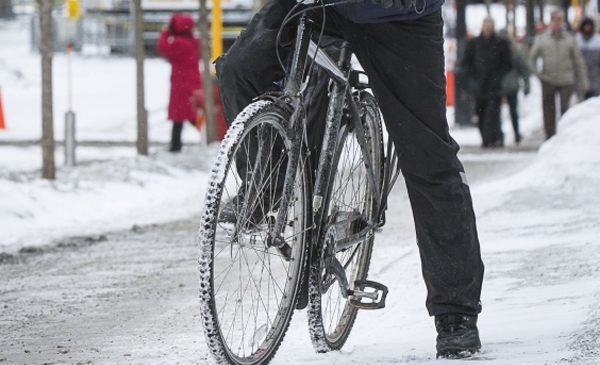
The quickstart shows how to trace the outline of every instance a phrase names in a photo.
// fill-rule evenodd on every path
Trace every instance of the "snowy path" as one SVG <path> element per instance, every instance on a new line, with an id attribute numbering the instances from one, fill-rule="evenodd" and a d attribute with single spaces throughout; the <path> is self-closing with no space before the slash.
<path id="1" fill-rule="evenodd" d="M 196 249 L 193 236 L 197 218 L 164 225 L 155 225 L 136 230 L 108 234 L 91 239 L 68 239 L 55 246 L 35 249 L 0 263 L 0 323 L 4 335 L 0 339 L 0 364 L 204 364 L 210 360 L 201 331 L 196 298 Z M 600 297 L 596 283 L 600 274 L 600 246 L 587 241 L 585 223 L 566 220 L 564 227 L 554 227 L 556 238 L 540 240 L 535 237 L 548 238 L 547 231 L 554 229 L 542 223 L 530 225 L 511 224 L 512 230 L 500 221 L 489 222 L 486 218 L 500 216 L 484 211 L 480 218 L 486 275 L 483 297 L 484 307 L 480 325 L 484 349 L 471 363 L 518 364 L 574 363 L 597 364 L 599 311 L 593 307 Z M 424 308 L 425 290 L 421 275 L 409 206 L 403 187 L 395 188 L 389 215 L 395 218 L 377 238 L 370 277 L 390 285 L 388 307 L 382 311 L 362 312 L 344 351 L 327 354 L 315 354 L 309 342 L 304 312 L 298 312 L 273 364 L 351 364 L 446 363 L 434 357 L 435 329 Z M 481 155 L 467 153 L 463 156 L 476 200 L 480 190 L 498 177 L 521 170 L 531 162 L 534 153 L 496 153 Z M 529 206 L 502 205 L 503 212 L 519 208 L 522 214 L 539 209 L 549 212 L 559 203 L 530 193 Z M 569 229 L 582 233 L 582 239 L 563 242 L 559 233 Z"/>

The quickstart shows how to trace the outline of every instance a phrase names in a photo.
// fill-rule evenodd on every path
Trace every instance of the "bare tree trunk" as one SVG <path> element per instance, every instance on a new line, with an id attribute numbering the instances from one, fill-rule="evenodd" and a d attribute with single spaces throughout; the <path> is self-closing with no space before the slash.
<path id="1" fill-rule="evenodd" d="M 524 44 L 527 52 L 528 52 L 533 43 L 533 40 L 535 36 L 535 24 L 534 9 L 535 5 L 534 0 L 526 0 L 526 36 Z"/>
<path id="2" fill-rule="evenodd" d="M 134 0 L 135 32 L 135 46 L 137 94 L 137 129 L 138 133 L 137 140 L 137 150 L 139 155 L 148 155 L 148 133 L 147 112 L 145 108 L 144 89 L 144 62 L 145 54 L 143 38 L 143 24 L 141 4 L 141 0 Z"/>
<path id="3" fill-rule="evenodd" d="M 208 11 L 206 3 L 206 0 L 200 0 L 199 17 L 199 25 L 202 42 L 201 56 L 203 67 L 203 86 L 205 99 L 206 133 L 206 140 L 207 144 L 217 140 L 217 124 L 215 112 L 215 107 L 213 87 L 212 72 L 211 57 L 210 38 L 208 26 Z"/>
<path id="4" fill-rule="evenodd" d="M 487 13 L 487 16 L 491 16 L 491 11 L 490 9 L 491 3 L 493 1 L 489 0 L 485 0 L 485 4 Z"/>
<path id="5" fill-rule="evenodd" d="M 42 164 L 42 178 L 51 180 L 55 179 L 55 163 L 54 156 L 55 146 L 53 124 L 53 107 L 52 84 L 52 68 L 53 46 L 53 31 L 52 18 L 53 0 L 38 0 L 40 25 L 40 45 L 42 77 L 42 135 L 41 144 L 43 157 Z"/>
<path id="6" fill-rule="evenodd" d="M 517 15 L 516 8 L 517 10 L 517 3 L 513 2 L 512 13 L 511 26 L 513 38 L 514 39 L 518 38 L 517 37 L 516 17 Z"/>

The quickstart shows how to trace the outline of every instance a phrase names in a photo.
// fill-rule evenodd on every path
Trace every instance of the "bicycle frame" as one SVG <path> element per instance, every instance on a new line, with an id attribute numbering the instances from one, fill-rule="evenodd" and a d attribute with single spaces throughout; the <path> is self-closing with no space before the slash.
<path id="1" fill-rule="evenodd" d="M 303 137 L 304 117 L 302 103 L 302 93 L 309 80 L 311 75 L 306 72 L 308 59 L 312 59 L 316 65 L 324 70 L 332 81 L 325 130 L 316 178 L 314 183 L 312 209 L 314 229 L 311 241 L 324 239 L 325 232 L 321 229 L 326 226 L 330 180 L 332 176 L 331 158 L 335 151 L 338 133 L 344 111 L 349 115 L 355 129 L 366 167 L 369 192 L 373 198 L 376 221 L 368 222 L 367 227 L 332 247 L 333 254 L 363 241 L 373 234 L 375 229 L 380 226 L 388 190 L 378 184 L 373 170 L 380 167 L 373 166 L 369 153 L 364 130 L 358 109 L 354 102 L 345 102 L 353 100 L 351 80 L 359 78 L 351 74 L 350 64 L 352 54 L 348 43 L 344 41 L 341 51 L 340 59 L 337 64 L 312 40 L 313 24 L 305 12 L 298 21 L 296 41 L 290 71 L 286 79 L 282 100 L 287 104 L 291 104 L 294 110 L 287 128 L 293 141 L 280 206 L 288 206 L 293 192 L 295 176 L 300 160 Z M 285 222 L 285 209 L 280 209 L 271 232 L 270 245 L 285 250 L 282 234 Z M 328 261 L 328 266 L 338 281 L 345 297 L 351 293 L 344 268 L 334 257 Z M 349 107 L 346 111 L 344 105 Z"/>

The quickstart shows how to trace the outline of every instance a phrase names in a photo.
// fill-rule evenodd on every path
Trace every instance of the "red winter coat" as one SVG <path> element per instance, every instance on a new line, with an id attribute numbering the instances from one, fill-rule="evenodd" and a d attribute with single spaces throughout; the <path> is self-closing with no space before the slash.
<path id="1" fill-rule="evenodd" d="M 199 62 L 200 40 L 193 35 L 194 21 L 189 15 L 181 14 L 174 14 L 169 22 L 169 30 L 162 31 L 159 38 L 157 46 L 158 51 L 169 60 L 172 67 L 170 97 L 168 111 L 168 118 L 174 122 L 179 123 L 185 120 L 195 121 L 197 112 L 193 106 L 192 99 L 194 92 L 202 89 L 202 81 L 199 69 Z"/>

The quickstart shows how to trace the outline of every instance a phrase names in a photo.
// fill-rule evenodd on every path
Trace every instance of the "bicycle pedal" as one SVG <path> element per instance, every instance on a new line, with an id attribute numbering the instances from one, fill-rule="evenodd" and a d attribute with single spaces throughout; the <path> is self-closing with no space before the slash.
<path id="1" fill-rule="evenodd" d="M 357 280 L 354 285 L 354 289 L 351 293 L 352 297 L 349 302 L 355 307 L 359 309 L 366 309 L 368 310 L 381 309 L 385 307 L 385 302 L 388 292 L 388 288 L 384 285 L 373 281 L 361 280 Z"/>

